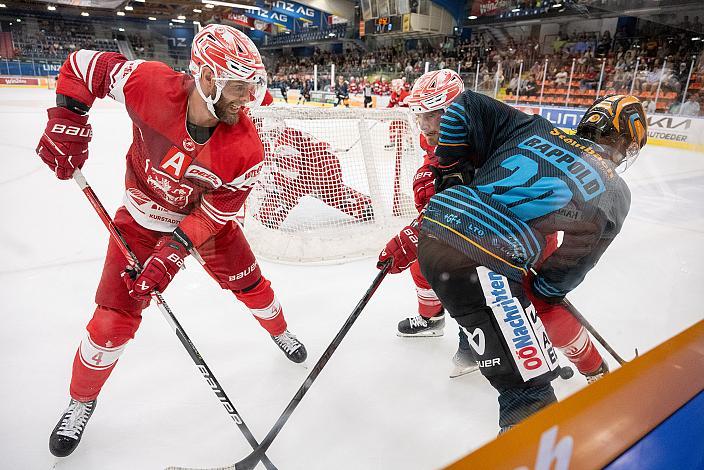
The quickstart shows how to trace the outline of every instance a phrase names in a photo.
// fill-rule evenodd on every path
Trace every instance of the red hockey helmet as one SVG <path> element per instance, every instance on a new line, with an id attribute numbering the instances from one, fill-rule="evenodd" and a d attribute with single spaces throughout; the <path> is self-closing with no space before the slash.
<path id="1" fill-rule="evenodd" d="M 464 84 L 459 74 L 449 69 L 442 69 L 423 74 L 415 83 L 406 102 L 413 113 L 420 114 L 447 108 L 457 96 L 464 92 Z"/>
<path id="2" fill-rule="evenodd" d="M 242 81 L 251 84 L 250 101 L 245 105 L 248 107 L 259 106 L 266 92 L 266 72 L 259 51 L 251 40 L 243 33 L 235 28 L 226 25 L 212 24 L 205 27 L 194 36 L 191 52 L 190 71 L 196 80 L 196 87 L 213 115 L 215 115 L 213 104 L 219 100 L 226 82 L 230 80 Z M 203 67 L 209 67 L 215 76 L 216 94 L 214 98 L 205 95 L 201 89 L 199 80 Z"/>

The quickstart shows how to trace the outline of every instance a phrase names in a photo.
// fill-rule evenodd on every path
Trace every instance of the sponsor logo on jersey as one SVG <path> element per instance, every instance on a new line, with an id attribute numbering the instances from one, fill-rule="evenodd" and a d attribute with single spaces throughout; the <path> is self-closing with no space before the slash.
<path id="1" fill-rule="evenodd" d="M 185 171 L 185 176 L 191 178 L 200 180 L 205 182 L 209 184 L 214 188 L 219 188 L 222 184 L 222 180 L 214 173 L 202 167 L 192 165 Z"/>
<path id="2" fill-rule="evenodd" d="M 486 300 L 487 305 L 491 307 L 507 346 L 513 358 L 521 377 L 526 381 L 555 369 L 558 365 L 557 356 L 532 303 L 524 310 L 517 298 L 513 296 L 506 277 L 491 271 L 484 267 L 478 267 L 477 272 Z"/>
<path id="3" fill-rule="evenodd" d="M 243 175 L 241 175 L 234 180 L 229 183 L 225 185 L 228 189 L 233 190 L 240 190 L 244 191 L 249 189 L 255 184 L 257 180 L 263 164 L 263 162 L 260 162 L 246 171 Z"/>
<path id="4" fill-rule="evenodd" d="M 190 156 L 182 152 L 181 150 L 174 146 L 169 149 L 160 163 L 159 168 L 164 172 L 176 180 L 180 180 L 184 175 L 192 160 Z"/>

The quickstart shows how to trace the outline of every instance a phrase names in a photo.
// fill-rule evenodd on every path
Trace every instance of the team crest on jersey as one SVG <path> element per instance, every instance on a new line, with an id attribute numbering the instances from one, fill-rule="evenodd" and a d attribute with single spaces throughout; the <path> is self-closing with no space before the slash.
<path id="1" fill-rule="evenodd" d="M 159 166 L 160 170 L 164 172 L 176 180 L 180 180 L 184 175 L 192 160 L 190 156 L 184 153 L 176 147 L 171 147 L 166 153 Z"/>
<path id="2" fill-rule="evenodd" d="M 150 188 L 164 200 L 170 204 L 177 207 L 182 208 L 188 204 L 190 195 L 193 191 L 193 187 L 178 182 L 173 180 L 171 175 L 163 172 L 156 168 L 150 165 L 150 161 L 147 159 L 147 167 L 145 172 L 146 176 L 146 181 Z"/>
<path id="3" fill-rule="evenodd" d="M 195 144 L 190 138 L 186 137 L 183 141 L 182 143 L 185 150 L 190 152 L 194 150 L 195 150 Z"/>

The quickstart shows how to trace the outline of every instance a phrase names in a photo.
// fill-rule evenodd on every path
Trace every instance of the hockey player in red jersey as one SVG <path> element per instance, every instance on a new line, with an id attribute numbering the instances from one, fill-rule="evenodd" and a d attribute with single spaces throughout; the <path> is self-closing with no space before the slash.
<path id="1" fill-rule="evenodd" d="M 392 91 L 390 96 L 390 100 L 388 106 L 389 108 L 398 107 L 407 107 L 409 106 L 406 100 L 409 96 L 409 92 L 404 88 L 404 79 L 393 79 L 391 82 L 391 87 Z"/>
<path id="2" fill-rule="evenodd" d="M 263 158 L 263 146 L 244 108 L 258 104 L 266 90 L 266 73 L 258 51 L 249 38 L 232 27 L 211 24 L 198 32 L 193 40 L 190 69 L 192 76 L 179 73 L 161 62 L 130 61 L 118 53 L 80 50 L 71 54 L 61 68 L 57 88 L 57 106 L 48 110 L 49 121 L 37 147 L 37 153 L 60 179 L 67 179 L 86 162 L 91 134 L 88 113 L 95 99 L 108 96 L 124 104 L 133 124 L 133 142 L 127 154 L 124 205 L 119 208 L 113 220 L 144 268 L 140 273 L 126 267 L 128 262 L 111 239 L 95 299 L 98 304 L 74 359 L 70 389 L 71 401 L 50 437 L 50 451 L 57 456 L 67 456 L 77 447 L 87 422 L 95 408 L 97 396 L 130 339 L 134 337 L 153 291 L 164 291 L 191 251 L 197 249 L 209 272 L 223 289 L 230 290 L 249 310 L 290 360 L 301 363 L 306 357 L 305 347 L 288 331 L 282 310 L 269 281 L 264 277 L 240 227 L 233 221 L 257 177 Z"/>
<path id="3" fill-rule="evenodd" d="M 438 164 L 434 153 L 439 131 L 440 118 L 445 110 L 464 89 L 463 81 L 457 72 L 445 69 L 426 73 L 415 82 L 410 94 L 403 89 L 401 80 L 391 81 L 396 87 L 394 93 L 404 91 L 404 106 L 408 106 L 415 115 L 421 131 L 420 146 L 425 152 L 423 165 L 417 170 L 413 180 L 414 202 L 419 213 L 423 210 L 429 199 L 434 193 L 434 175 L 429 166 Z M 418 306 L 418 314 L 403 320 L 398 324 L 398 335 L 406 337 L 423 337 L 442 336 L 445 323 L 445 314 L 442 304 L 421 272 L 417 262 L 411 262 L 410 271 L 416 287 Z M 466 334 L 460 328 L 459 333 L 459 347 L 453 359 L 454 368 L 449 377 L 456 377 L 477 370 L 477 366 L 471 355 Z"/>

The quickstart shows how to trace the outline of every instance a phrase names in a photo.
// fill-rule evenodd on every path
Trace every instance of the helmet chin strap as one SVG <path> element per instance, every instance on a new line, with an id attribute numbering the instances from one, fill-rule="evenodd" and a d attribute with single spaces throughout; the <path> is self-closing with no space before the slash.
<path id="1" fill-rule="evenodd" d="M 198 92 L 201 97 L 205 102 L 208 109 L 213 116 L 217 119 L 219 119 L 215 112 L 214 105 L 220 98 L 222 94 L 222 87 L 216 80 L 216 90 L 215 99 L 205 95 L 200 84 L 200 73 L 195 76 L 195 85 Z"/>

